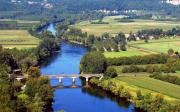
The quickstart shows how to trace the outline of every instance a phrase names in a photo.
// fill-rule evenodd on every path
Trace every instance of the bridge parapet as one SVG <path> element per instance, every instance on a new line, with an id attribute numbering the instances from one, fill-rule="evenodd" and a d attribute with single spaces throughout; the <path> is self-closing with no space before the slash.
<path id="1" fill-rule="evenodd" d="M 58 75 L 41 75 L 41 77 L 45 77 L 43 76 L 50 78 L 50 79 L 55 78 L 56 78 L 60 81 L 58 82 L 62 84 L 62 79 L 67 78 L 71 78 L 72 80 L 73 85 L 75 85 L 76 78 L 82 77 L 86 79 L 86 84 L 88 84 L 90 78 L 95 77 L 99 78 L 100 81 L 102 79 L 104 75 L 102 74 L 69 74 L 71 75 L 65 74 L 60 74 Z M 23 76 L 18 76 L 15 78 L 19 81 L 27 77 Z"/>

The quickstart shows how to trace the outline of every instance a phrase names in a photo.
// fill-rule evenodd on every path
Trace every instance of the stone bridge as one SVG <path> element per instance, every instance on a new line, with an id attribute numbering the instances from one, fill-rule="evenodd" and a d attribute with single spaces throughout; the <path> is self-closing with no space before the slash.
<path id="1" fill-rule="evenodd" d="M 53 75 L 49 75 L 45 74 L 41 76 L 45 76 L 50 78 L 50 79 L 54 78 L 58 78 L 60 83 L 62 82 L 62 79 L 67 78 L 71 78 L 72 79 L 72 83 L 73 81 L 74 83 L 76 78 L 80 78 L 81 77 L 86 79 L 86 82 L 88 82 L 90 78 L 94 77 L 98 77 L 100 81 L 103 77 L 103 74 L 68 74 L 70 75 L 66 74 Z"/>
<path id="2" fill-rule="evenodd" d="M 62 82 L 63 80 L 61 79 L 70 78 L 72 79 L 72 86 L 70 87 L 75 88 L 80 87 L 75 85 L 76 79 L 81 77 L 84 78 L 85 78 L 86 82 L 86 86 L 88 86 L 89 79 L 93 77 L 95 77 L 99 78 L 100 81 L 103 77 L 103 74 L 62 74 L 54 75 L 46 74 L 42 74 L 41 77 L 48 77 L 50 79 L 54 79 L 54 78 L 59 80 L 59 82 L 62 86 Z M 28 78 L 24 76 L 18 76 L 15 78 L 19 81 L 21 81 L 23 79 Z"/>

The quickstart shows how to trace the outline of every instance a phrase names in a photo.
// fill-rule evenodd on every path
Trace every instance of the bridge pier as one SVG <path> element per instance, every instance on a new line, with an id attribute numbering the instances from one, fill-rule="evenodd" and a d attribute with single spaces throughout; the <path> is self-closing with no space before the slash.
<path id="1" fill-rule="evenodd" d="M 76 80 L 75 79 L 77 78 L 73 77 L 72 76 L 72 81 L 74 84 Z"/>
<path id="2" fill-rule="evenodd" d="M 86 77 L 86 82 L 89 82 L 89 77 Z"/>
<path id="3" fill-rule="evenodd" d="M 59 83 L 63 83 L 62 82 L 63 77 L 58 77 L 59 81 Z"/>
<path id="4" fill-rule="evenodd" d="M 20 81 L 24 78 L 16 78 L 17 81 Z"/>

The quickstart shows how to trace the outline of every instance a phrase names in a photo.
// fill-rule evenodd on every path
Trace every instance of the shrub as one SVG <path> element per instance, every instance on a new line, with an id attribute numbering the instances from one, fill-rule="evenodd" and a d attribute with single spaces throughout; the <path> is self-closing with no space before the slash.
<path id="1" fill-rule="evenodd" d="M 161 70 L 159 66 L 155 65 L 151 65 L 146 67 L 146 71 L 150 73 L 157 72 L 161 72 Z"/>
<path id="2" fill-rule="evenodd" d="M 123 67 L 122 69 L 122 73 L 132 73 L 141 72 L 145 72 L 145 69 L 143 67 L 139 67 L 136 65 L 131 65 L 128 67 Z"/>
<path id="3" fill-rule="evenodd" d="M 117 76 L 118 75 L 116 69 L 112 67 L 108 67 L 105 73 L 105 76 L 113 78 Z"/>
<path id="4" fill-rule="evenodd" d="M 175 84 L 180 85 L 180 78 L 178 76 L 174 76 L 166 74 L 156 73 L 152 73 L 154 74 L 150 75 L 150 77 L 156 79 L 164 81 Z"/>
<path id="5" fill-rule="evenodd" d="M 110 66 L 114 66 L 129 65 L 134 65 L 132 64 L 136 65 L 151 64 L 164 64 L 166 63 L 168 59 L 168 55 L 160 54 L 152 54 L 154 55 L 140 56 L 127 57 L 113 58 L 108 58 L 107 61 L 107 65 Z"/>
<path id="6" fill-rule="evenodd" d="M 84 73 L 104 73 L 104 72 L 106 69 L 106 60 L 104 56 L 101 52 L 90 52 L 83 56 L 82 60 L 81 58 L 80 67 L 80 71 Z"/>

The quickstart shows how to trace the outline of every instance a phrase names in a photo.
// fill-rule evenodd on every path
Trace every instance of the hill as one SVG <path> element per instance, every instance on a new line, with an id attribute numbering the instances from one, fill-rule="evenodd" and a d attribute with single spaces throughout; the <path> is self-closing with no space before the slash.
<path id="1" fill-rule="evenodd" d="M 85 12 L 100 10 L 119 11 L 117 12 L 123 13 L 123 11 L 132 10 L 140 10 L 152 12 L 157 12 L 161 14 L 172 15 L 178 17 L 180 16 L 179 14 L 180 12 L 180 7 L 178 6 L 173 5 L 166 2 L 162 2 L 162 0 L 78 0 L 78 3 L 77 0 L 26 0 L 28 1 L 20 0 L 1 0 L 0 9 L 0 18 L 9 18 L 7 17 L 14 18 L 20 18 L 25 19 L 29 18 L 33 19 L 48 18 L 52 17 L 55 15 L 59 15 L 63 16 L 69 14 L 75 14 Z"/>

